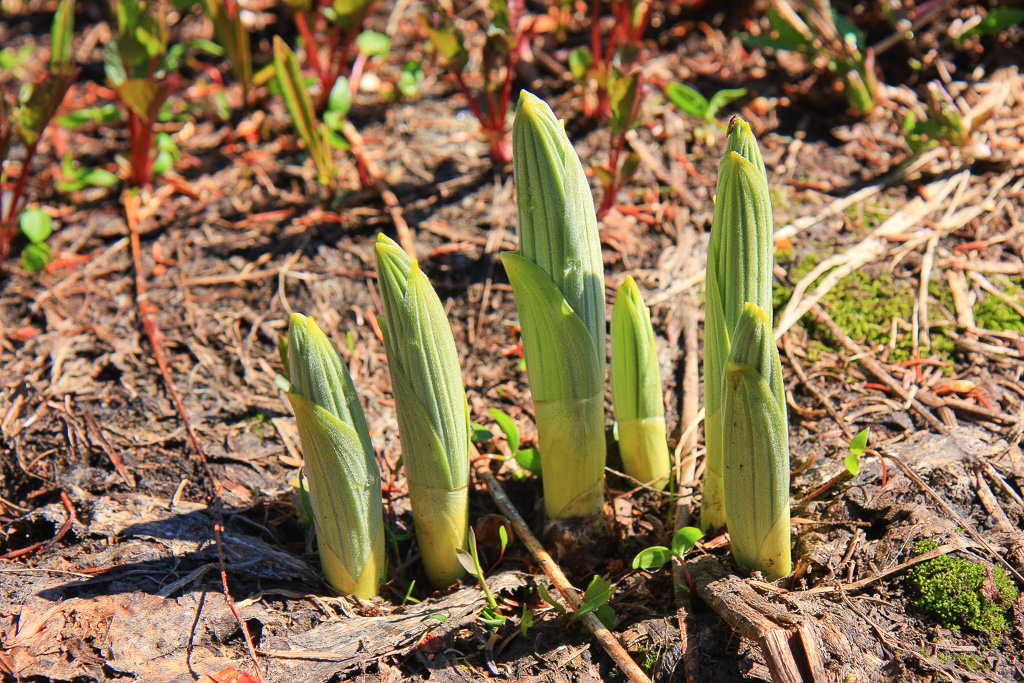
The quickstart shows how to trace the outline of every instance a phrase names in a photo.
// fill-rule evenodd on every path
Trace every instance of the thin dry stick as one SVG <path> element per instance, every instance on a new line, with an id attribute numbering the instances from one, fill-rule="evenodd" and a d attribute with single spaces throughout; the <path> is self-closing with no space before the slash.
<path id="1" fill-rule="evenodd" d="M 899 457 L 889 451 L 881 450 L 882 454 L 897 464 L 901 471 L 930 495 L 952 518 L 956 519 L 959 524 L 968 534 L 973 539 L 1020 581 L 1024 586 L 1024 577 L 984 539 L 981 535 L 977 533 L 969 523 L 946 503 L 942 497 L 933 489 Z"/>
<path id="2" fill-rule="evenodd" d="M 782 338 L 784 351 L 791 364 L 794 371 L 802 383 L 818 400 L 824 407 L 829 414 L 839 426 L 847 440 L 852 440 L 854 436 L 845 419 L 839 414 L 825 395 L 809 379 L 791 349 L 790 334 L 784 334 Z"/>
<path id="3" fill-rule="evenodd" d="M 556 563 L 537 538 L 533 535 L 528 526 L 489 469 L 489 459 L 481 456 L 473 446 L 474 469 L 477 475 L 486 485 L 491 496 L 501 512 L 512 523 L 514 531 L 527 548 L 544 573 L 552 582 L 572 611 L 577 612 L 582 604 L 576 591 Z M 650 679 L 631 658 L 610 630 L 592 612 L 582 615 L 581 620 L 631 683 L 651 683 Z"/>
<path id="4" fill-rule="evenodd" d="M 880 363 L 867 353 L 842 330 L 818 304 L 814 304 L 810 309 L 816 320 L 827 328 L 832 336 L 838 341 L 852 354 L 874 375 L 903 400 L 905 404 L 912 406 L 931 427 L 940 433 L 945 433 L 949 430 L 946 425 L 937 418 L 919 401 L 907 393 L 903 388 L 884 368 Z"/>
<path id="5" fill-rule="evenodd" d="M 915 557 L 890 569 L 860 580 L 851 583 L 839 585 L 826 585 L 818 586 L 802 591 L 789 591 L 803 595 L 829 593 L 841 591 L 856 591 L 882 579 L 901 572 L 917 564 L 963 548 L 960 546 L 948 544 L 938 547 L 921 555 Z"/>
<path id="6" fill-rule="evenodd" d="M 699 371 L 698 356 L 698 318 L 696 308 L 691 301 L 685 301 L 682 307 L 684 359 L 681 410 L 681 424 L 686 425 L 694 424 L 697 420 Z M 683 668 L 687 683 L 694 683 L 699 680 L 698 651 L 696 638 L 692 637 L 694 622 L 691 594 L 680 562 L 672 562 L 673 585 L 677 610 L 677 622 L 683 647 Z M 695 480 L 697 437 L 696 429 L 681 434 L 677 450 L 676 481 L 680 496 L 677 500 L 674 524 L 676 530 L 689 525 L 692 518 L 693 490 L 682 485 Z"/>
<path id="7" fill-rule="evenodd" d="M 126 191 L 123 196 L 126 219 L 130 231 L 131 245 L 134 263 L 138 307 L 143 326 L 152 347 L 155 359 L 181 418 L 190 442 L 215 488 L 211 507 L 219 507 L 223 487 L 211 470 L 203 449 L 192 428 L 190 420 L 170 375 L 169 369 L 162 347 L 162 334 L 151 315 L 157 309 L 148 299 L 147 290 L 142 268 L 139 222 L 140 198 L 135 192 Z M 249 654 L 254 664 L 257 680 L 263 683 L 258 660 L 246 622 L 241 619 L 228 590 L 221 530 L 224 524 L 218 511 L 215 518 L 214 532 L 223 584 L 224 597 L 234 615 L 245 638 Z"/>

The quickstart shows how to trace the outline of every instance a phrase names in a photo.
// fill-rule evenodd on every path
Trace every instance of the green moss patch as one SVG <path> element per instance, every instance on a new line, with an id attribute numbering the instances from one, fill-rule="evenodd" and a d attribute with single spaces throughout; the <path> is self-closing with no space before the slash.
<path id="1" fill-rule="evenodd" d="M 823 299 L 822 305 L 840 328 L 851 338 L 872 348 L 894 345 L 888 359 L 893 362 L 902 362 L 912 359 L 914 351 L 912 329 L 915 302 L 917 298 L 916 283 L 897 281 L 886 271 L 876 275 L 857 270 L 839 282 Z M 800 321 L 818 343 L 808 345 L 808 360 L 817 360 L 818 351 L 834 349 L 834 342 L 825 331 L 817 329 L 812 317 L 808 315 Z M 937 354 L 940 360 L 950 361 L 955 353 L 954 340 L 940 330 L 932 328 L 930 335 L 931 348 L 922 348 L 923 353 Z M 952 310 L 952 299 L 948 289 L 936 280 L 928 285 L 933 303 L 930 319 L 937 319 Z M 790 268 L 790 278 L 794 283 L 811 271 L 821 258 L 816 254 L 804 258 Z M 792 288 L 776 282 L 774 286 L 773 302 L 777 316 L 792 297 Z M 896 319 L 895 336 L 893 341 L 893 323 Z"/>
<path id="2" fill-rule="evenodd" d="M 919 596 L 914 606 L 932 614 L 944 626 L 956 632 L 966 626 L 987 635 L 992 641 L 996 641 L 1008 626 L 1006 615 L 1016 600 L 1018 592 L 1003 569 L 948 555 L 942 555 L 913 567 L 908 575 Z M 938 546 L 933 540 L 920 540 L 915 545 L 916 554 L 923 554 Z"/>
<path id="3" fill-rule="evenodd" d="M 1012 331 L 1024 334 L 1024 318 L 1016 311 L 999 298 L 986 292 L 984 298 L 974 305 L 973 310 L 976 326 L 993 331 Z M 997 280 L 994 284 L 1002 289 L 1010 299 L 1019 302 L 1024 300 L 1024 289 L 1020 275 L 1007 278 L 1001 282 Z"/>

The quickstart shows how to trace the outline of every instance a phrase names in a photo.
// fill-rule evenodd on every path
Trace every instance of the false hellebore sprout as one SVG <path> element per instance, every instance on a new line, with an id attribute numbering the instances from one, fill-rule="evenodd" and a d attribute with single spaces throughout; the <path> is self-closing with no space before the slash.
<path id="1" fill-rule="evenodd" d="M 612 312 L 611 333 L 611 373 L 613 406 L 618 427 L 619 445 L 626 474 L 661 490 L 668 484 L 670 466 L 662 389 L 654 335 L 649 311 L 633 278 L 628 275 L 618 290 Z"/>
<path id="2" fill-rule="evenodd" d="M 384 335 L 385 347 L 392 382 L 415 528 L 426 571 L 432 583 L 439 588 L 451 585 L 465 573 L 456 554 L 456 548 L 465 547 L 468 524 L 468 495 L 470 424 L 466 399 L 454 338 L 440 300 L 416 262 L 394 241 L 380 234 L 375 245 L 378 278 L 385 318 Z"/>
<path id="3" fill-rule="evenodd" d="M 705 433 L 707 450 L 700 523 L 702 531 L 722 529 L 726 524 L 723 483 L 723 395 L 726 364 L 729 356 L 732 336 L 746 303 L 754 303 L 766 312 L 772 312 L 772 212 L 764 163 L 748 123 L 736 116 L 730 124 L 726 152 L 720 164 L 713 223 L 710 238 L 706 283 L 704 372 L 706 405 Z"/>
<path id="4" fill-rule="evenodd" d="M 328 582 L 338 590 L 364 598 L 374 597 L 386 574 L 385 545 L 379 470 L 374 457 L 366 422 L 348 371 L 331 343 L 312 318 L 294 313 L 290 319 L 287 347 L 287 369 L 291 384 L 288 397 L 296 416 L 305 458 L 322 568 Z"/>
<path id="5" fill-rule="evenodd" d="M 591 516 L 601 511 L 603 503 L 603 472 L 606 458 L 604 428 L 605 308 L 603 266 L 592 195 L 581 163 L 560 122 L 546 103 L 532 94 L 522 92 L 513 128 L 513 156 L 520 220 L 520 250 L 500 255 L 514 291 L 521 323 L 523 348 L 536 418 L 547 515 L 553 519 Z"/>
<path id="6" fill-rule="evenodd" d="M 725 510 L 734 558 L 738 564 L 761 572 L 771 581 L 791 573 L 789 486 L 789 455 L 786 407 L 780 362 L 771 324 L 766 310 L 753 303 L 746 303 L 733 334 L 731 350 L 726 363 L 723 398 L 723 450 Z"/>

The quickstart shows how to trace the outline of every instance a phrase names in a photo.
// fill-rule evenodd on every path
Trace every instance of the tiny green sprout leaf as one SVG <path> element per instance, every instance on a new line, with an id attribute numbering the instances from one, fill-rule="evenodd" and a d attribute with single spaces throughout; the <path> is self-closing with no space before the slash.
<path id="1" fill-rule="evenodd" d="M 666 86 L 665 91 L 668 97 L 681 111 L 697 118 L 705 118 L 709 108 L 709 102 L 703 95 L 694 89 L 680 83 L 671 83 Z"/>
<path id="2" fill-rule="evenodd" d="M 493 437 L 493 433 L 482 425 L 475 423 L 471 423 L 472 434 L 471 435 L 471 441 L 476 442 L 480 442 L 489 440 Z"/>
<path id="3" fill-rule="evenodd" d="M 514 420 L 505 412 L 497 408 L 489 408 L 488 412 L 498 425 L 506 437 L 511 452 L 514 453 L 518 452 L 520 443 L 520 436 L 518 428 Z"/>
<path id="4" fill-rule="evenodd" d="M 585 591 L 581 607 L 569 622 L 571 623 L 580 617 L 588 613 L 593 612 L 606 605 L 614 595 L 615 591 L 610 581 L 604 578 L 599 575 L 595 575 Z"/>
<path id="5" fill-rule="evenodd" d="M 850 452 L 845 459 L 845 466 L 848 472 L 853 476 L 859 475 L 860 469 L 860 459 L 866 449 L 870 428 L 865 428 L 854 437 L 850 443 Z"/>
<path id="6" fill-rule="evenodd" d="M 52 233 L 52 220 L 50 216 L 40 209 L 36 208 L 31 208 L 24 211 L 20 217 L 19 224 L 21 231 L 31 243 L 38 244 L 43 243 Z"/>
<path id="7" fill-rule="evenodd" d="M 428 618 L 436 621 L 442 624 L 448 620 L 448 616 L 442 613 L 431 614 Z"/>
<path id="8" fill-rule="evenodd" d="M 534 625 L 534 616 L 533 611 L 528 609 L 524 602 L 520 623 L 520 630 L 523 637 L 525 638 L 529 629 Z"/>
<path id="9" fill-rule="evenodd" d="M 673 554 L 681 557 L 688 551 L 694 547 L 698 541 L 704 537 L 704 533 L 700 529 L 693 527 L 682 527 L 674 534 L 671 545 Z"/>
<path id="10" fill-rule="evenodd" d="M 563 606 L 551 597 L 546 588 L 542 583 L 538 588 L 541 598 L 555 609 L 560 614 L 563 616 L 567 616 L 567 612 Z"/>
<path id="11" fill-rule="evenodd" d="M 489 628 L 497 628 L 503 625 L 506 621 L 506 617 L 502 615 L 494 609 L 490 608 L 484 608 L 477 620 L 481 624 Z"/>
<path id="12" fill-rule="evenodd" d="M 44 269 L 51 259 L 51 253 L 49 245 L 44 243 L 36 244 L 33 243 L 25 246 L 22 252 L 22 265 L 24 269 L 33 272 L 37 272 Z"/>
<path id="13" fill-rule="evenodd" d="M 539 478 L 543 476 L 540 455 L 536 449 L 522 449 L 515 456 L 516 462 L 522 467 Z"/>
<path id="14" fill-rule="evenodd" d="M 472 575 L 476 576 L 477 574 L 476 566 L 473 558 L 470 552 L 461 548 L 456 548 L 456 554 L 459 562 L 466 571 Z"/>
<path id="15" fill-rule="evenodd" d="M 631 566 L 635 569 L 647 570 L 660 568 L 670 561 L 672 554 L 668 547 L 661 546 L 653 546 L 643 550 L 635 556 Z"/>
<path id="16" fill-rule="evenodd" d="M 328 103 L 328 111 L 336 113 L 343 117 L 350 111 L 352 102 L 350 84 L 347 77 L 342 76 L 337 79 L 329 94 Z"/>
<path id="17" fill-rule="evenodd" d="M 866 449 L 869 436 L 870 428 L 866 428 L 859 433 L 850 441 L 850 450 L 860 455 L 863 454 L 864 450 Z"/>
<path id="18" fill-rule="evenodd" d="M 614 609 L 610 605 L 604 604 L 595 611 L 595 615 L 606 628 L 610 629 L 614 626 L 616 617 Z"/>
<path id="19" fill-rule="evenodd" d="M 739 88 L 737 89 L 724 89 L 717 92 L 708 100 L 708 108 L 706 114 L 707 119 L 713 120 L 718 111 L 723 107 L 747 95 L 747 88 Z"/>
<path id="20" fill-rule="evenodd" d="M 359 52 L 369 57 L 383 57 L 389 53 L 391 46 L 391 40 L 387 35 L 370 30 L 364 30 L 356 39 L 356 45 Z"/>
<path id="21" fill-rule="evenodd" d="M 507 548 L 509 541 L 508 537 L 508 533 L 504 525 L 498 527 L 498 532 L 501 545 L 502 553 Z"/>
<path id="22" fill-rule="evenodd" d="M 570 71 L 574 79 L 578 82 L 584 81 L 593 64 L 593 56 L 589 49 L 585 47 L 577 47 L 570 52 L 568 60 Z"/>

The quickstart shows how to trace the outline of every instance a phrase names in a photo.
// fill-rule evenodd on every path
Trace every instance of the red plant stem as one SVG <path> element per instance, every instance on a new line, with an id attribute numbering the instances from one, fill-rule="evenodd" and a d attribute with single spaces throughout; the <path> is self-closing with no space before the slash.
<path id="1" fill-rule="evenodd" d="M 39 139 L 28 148 L 25 159 L 22 165 L 18 180 L 11 196 L 11 202 L 8 206 L 7 214 L 3 222 L 11 222 L 17 213 L 17 207 L 23 195 L 29 173 L 30 165 L 36 152 Z"/>
<path id="2" fill-rule="evenodd" d="M 358 91 L 359 84 L 367 59 L 366 54 L 360 53 L 353 64 L 350 73 L 349 89 L 350 93 L 350 99 L 354 101 Z"/>
<path id="3" fill-rule="evenodd" d="M 455 73 L 456 81 L 460 89 L 467 100 L 471 111 L 480 122 L 485 131 L 489 129 L 488 120 L 483 114 L 478 104 L 475 99 L 471 94 L 464 80 L 463 75 L 461 71 Z"/>
<path id="4" fill-rule="evenodd" d="M 325 81 L 325 73 L 321 64 L 318 52 L 318 44 L 315 40 L 308 24 L 308 12 L 300 10 L 296 12 L 296 25 L 306 44 L 307 61 L 317 74 L 322 83 Z"/>
<path id="5" fill-rule="evenodd" d="M 132 169 L 132 182 L 134 186 L 141 187 L 149 183 L 151 179 L 154 157 L 151 153 L 154 120 L 145 120 L 135 112 L 130 109 L 129 114 L 129 128 Z"/>

